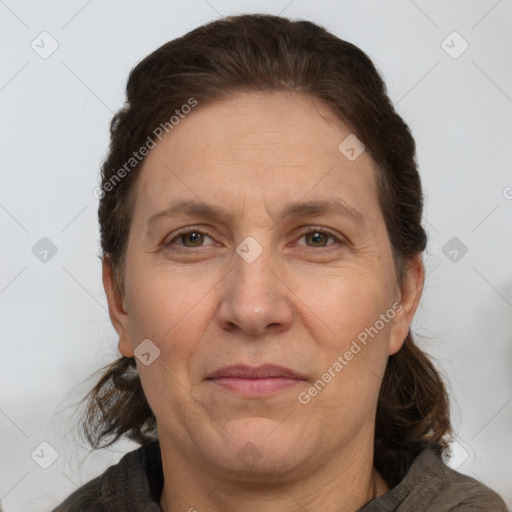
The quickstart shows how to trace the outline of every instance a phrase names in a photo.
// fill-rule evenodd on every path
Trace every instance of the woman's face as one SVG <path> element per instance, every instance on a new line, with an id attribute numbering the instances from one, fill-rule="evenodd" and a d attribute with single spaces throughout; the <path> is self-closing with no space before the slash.
<path id="1" fill-rule="evenodd" d="M 348 138 L 352 131 L 334 118 L 326 106 L 309 98 L 285 93 L 242 93 L 228 100 L 198 106 L 149 152 L 137 184 L 135 209 L 127 248 L 124 301 L 113 289 L 109 265 L 104 264 L 104 278 L 113 322 L 120 337 L 119 348 L 126 357 L 136 355 L 142 386 L 157 420 L 162 447 L 207 472 L 237 471 L 237 475 L 297 475 L 330 463 L 342 454 L 371 453 L 377 396 L 388 356 L 399 349 L 406 335 L 421 293 L 423 278 L 421 260 L 410 270 L 402 290 L 397 285 L 390 244 L 377 197 L 376 165 L 369 155 Z M 278 365 L 290 369 L 298 379 L 270 377 L 264 379 L 208 378 L 214 371 L 233 365 Z M 174 207 L 183 202 L 194 203 L 196 208 Z"/>

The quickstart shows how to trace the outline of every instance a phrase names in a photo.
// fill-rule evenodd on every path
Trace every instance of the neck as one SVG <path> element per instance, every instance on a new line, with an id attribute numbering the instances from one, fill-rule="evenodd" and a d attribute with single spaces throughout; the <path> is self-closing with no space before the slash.
<path id="1" fill-rule="evenodd" d="M 352 450 L 352 454 L 346 452 L 335 458 L 338 463 L 329 463 L 313 468 L 304 464 L 302 470 L 292 477 L 266 471 L 251 480 L 239 478 L 233 471 L 220 472 L 201 464 L 195 464 L 163 439 L 160 439 L 164 477 L 164 484 L 160 504 L 163 512 L 234 512 L 240 510 L 247 512 L 295 512 L 299 509 L 304 510 L 322 510 L 322 512 L 353 512 L 371 500 L 385 494 L 389 489 L 387 483 L 373 466 L 373 451 Z"/>

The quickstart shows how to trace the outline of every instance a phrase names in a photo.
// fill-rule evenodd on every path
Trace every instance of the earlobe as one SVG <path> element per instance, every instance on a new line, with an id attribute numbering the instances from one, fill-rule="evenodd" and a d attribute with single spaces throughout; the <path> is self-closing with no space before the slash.
<path id="1" fill-rule="evenodd" d="M 397 310 L 393 323 L 389 347 L 389 355 L 393 355 L 400 350 L 408 335 L 413 318 L 419 304 L 423 289 L 425 276 L 424 266 L 420 253 L 415 258 L 408 263 L 408 266 L 400 292 L 401 292 L 400 306 Z"/>
<path id="2" fill-rule="evenodd" d="M 134 354 L 131 339 L 129 325 L 129 318 L 125 306 L 124 296 L 116 285 L 114 280 L 112 264 L 108 255 L 102 258 L 102 277 L 104 289 L 107 297 L 110 318 L 113 326 L 119 336 L 118 348 L 122 355 L 132 358 Z"/>
<path id="3" fill-rule="evenodd" d="M 126 357 L 134 357 L 134 350 L 132 345 L 130 341 L 125 338 L 121 336 L 120 336 L 118 344 L 118 349 L 121 354 Z"/>

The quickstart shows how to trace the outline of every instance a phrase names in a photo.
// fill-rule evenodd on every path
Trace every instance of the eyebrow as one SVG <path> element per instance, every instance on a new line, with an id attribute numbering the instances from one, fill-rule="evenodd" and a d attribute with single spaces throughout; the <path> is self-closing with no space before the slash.
<path id="1" fill-rule="evenodd" d="M 360 225 L 366 224 L 367 218 L 360 210 L 339 200 L 332 199 L 328 200 L 321 200 L 301 202 L 292 202 L 285 205 L 278 214 L 278 222 L 287 218 L 292 218 L 313 217 L 325 215 L 333 215 L 348 218 Z M 151 230 L 161 219 L 170 218 L 177 216 L 186 216 L 211 219 L 226 220 L 235 217 L 235 214 L 225 209 L 212 206 L 200 201 L 192 200 L 184 200 L 170 206 L 164 210 L 157 212 L 148 219 L 148 229 Z"/>

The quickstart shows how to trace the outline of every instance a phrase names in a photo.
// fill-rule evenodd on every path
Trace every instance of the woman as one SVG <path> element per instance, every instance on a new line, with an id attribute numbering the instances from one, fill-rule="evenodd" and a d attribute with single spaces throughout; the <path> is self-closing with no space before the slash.
<path id="1" fill-rule="evenodd" d="M 339 39 L 313 23 L 263 15 L 245 15 L 214 21 L 162 46 L 136 66 L 127 82 L 127 103 L 112 121 L 110 153 L 103 165 L 99 208 L 104 286 L 122 357 L 110 366 L 88 397 L 84 431 L 92 447 L 108 446 L 124 436 L 142 445 L 68 498 L 56 511 L 303 511 L 507 511 L 500 497 L 482 484 L 445 466 L 441 456 L 450 435 L 449 407 L 445 387 L 428 357 L 415 345 L 409 328 L 420 300 L 424 282 L 422 255 L 427 239 L 421 224 L 423 200 L 412 135 L 390 102 L 383 82 L 367 55 L 353 45 Z"/>

